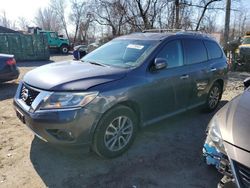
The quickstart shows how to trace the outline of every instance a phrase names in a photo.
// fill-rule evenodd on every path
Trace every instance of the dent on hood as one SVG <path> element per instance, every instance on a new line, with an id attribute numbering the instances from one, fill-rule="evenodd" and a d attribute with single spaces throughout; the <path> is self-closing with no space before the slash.
<path id="1" fill-rule="evenodd" d="M 112 78 L 104 78 L 100 79 L 87 79 L 74 81 L 66 83 L 61 84 L 56 86 L 50 89 L 56 91 L 58 90 L 73 91 L 87 90 L 92 87 L 109 82 L 114 81 L 114 79 Z"/>

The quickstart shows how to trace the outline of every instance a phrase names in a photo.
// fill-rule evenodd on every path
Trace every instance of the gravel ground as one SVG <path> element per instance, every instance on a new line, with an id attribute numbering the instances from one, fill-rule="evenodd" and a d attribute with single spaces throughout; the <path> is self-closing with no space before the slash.
<path id="1" fill-rule="evenodd" d="M 145 128 L 139 133 L 135 142 L 128 152 L 122 156 L 115 159 L 109 160 L 101 159 L 92 153 L 86 153 L 80 148 L 60 148 L 52 146 L 41 141 L 34 137 L 32 133 L 16 118 L 12 105 L 12 99 L 16 90 L 18 81 L 0 84 L 0 187 L 90 187 L 124 187 L 139 188 L 143 187 L 194 188 L 215 188 L 221 176 L 214 168 L 208 167 L 204 164 L 201 155 L 202 147 L 205 137 L 205 128 L 214 113 L 207 114 L 201 113 L 199 109 L 187 112 Z M 243 91 L 242 81 L 250 75 L 249 73 L 240 73 L 234 72 L 229 74 L 229 81 L 226 90 L 223 95 L 221 103 L 219 108 L 234 97 Z M 38 66 L 48 63 L 49 62 L 22 62 L 17 64 L 21 71 L 21 77 L 28 71 Z M 72 59 L 72 56 L 55 56 L 51 58 L 51 62 L 67 59 Z"/>

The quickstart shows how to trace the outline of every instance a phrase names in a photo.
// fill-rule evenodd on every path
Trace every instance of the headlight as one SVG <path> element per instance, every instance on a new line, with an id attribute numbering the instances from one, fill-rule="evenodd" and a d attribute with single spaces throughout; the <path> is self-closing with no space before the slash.
<path id="1" fill-rule="evenodd" d="M 223 144 L 223 140 L 221 134 L 216 117 L 214 117 L 211 121 L 209 126 L 209 130 L 208 135 L 214 143 L 214 144 L 220 148 L 224 148 Z"/>
<path id="2" fill-rule="evenodd" d="M 98 92 L 91 92 L 85 93 L 87 92 L 82 93 L 78 93 L 62 92 L 55 92 L 50 95 L 50 96 L 46 98 L 42 104 L 41 103 L 40 109 L 60 109 L 65 108 L 82 107 L 86 105 L 96 98 L 95 97 L 98 95 Z"/>

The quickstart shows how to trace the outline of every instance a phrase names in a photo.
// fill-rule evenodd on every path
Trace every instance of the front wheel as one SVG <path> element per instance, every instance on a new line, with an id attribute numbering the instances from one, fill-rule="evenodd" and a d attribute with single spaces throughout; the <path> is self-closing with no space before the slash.
<path id="1" fill-rule="evenodd" d="M 207 100 L 205 106 L 205 111 L 210 112 L 214 111 L 217 107 L 220 101 L 222 94 L 222 88 L 220 84 L 216 82 L 217 83 L 214 83 L 210 90 L 208 94 Z"/>
<path id="2" fill-rule="evenodd" d="M 61 53 L 63 54 L 67 54 L 69 50 L 68 46 L 66 45 L 62 45 L 60 48 Z"/>
<path id="3" fill-rule="evenodd" d="M 97 128 L 94 135 L 93 149 L 99 156 L 107 158 L 111 158 L 116 157 L 120 155 L 126 151 L 132 144 L 136 134 L 137 130 L 137 126 L 138 122 L 135 113 L 129 108 L 125 106 L 118 106 L 105 113 L 98 124 Z"/>

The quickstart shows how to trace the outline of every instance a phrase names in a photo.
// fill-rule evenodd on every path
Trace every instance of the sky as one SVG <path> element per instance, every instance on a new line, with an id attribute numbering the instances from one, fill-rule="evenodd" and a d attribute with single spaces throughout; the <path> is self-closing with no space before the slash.
<path id="1" fill-rule="evenodd" d="M 31 21 L 33 21 L 32 20 L 36 14 L 39 8 L 43 8 L 47 6 L 48 6 L 50 0 L 0 0 L 0 14 L 3 14 L 3 11 L 5 11 L 6 15 L 7 18 L 13 21 L 18 19 L 18 17 L 23 17 Z"/>

